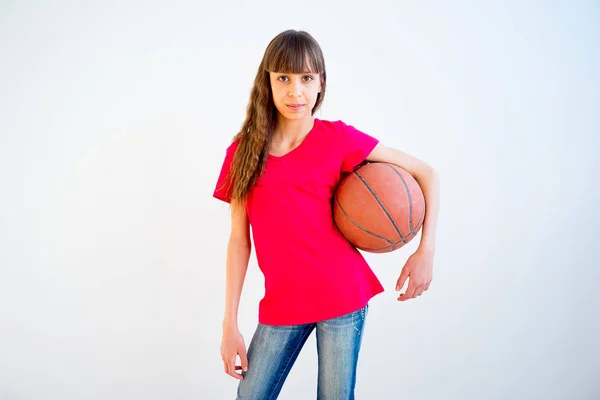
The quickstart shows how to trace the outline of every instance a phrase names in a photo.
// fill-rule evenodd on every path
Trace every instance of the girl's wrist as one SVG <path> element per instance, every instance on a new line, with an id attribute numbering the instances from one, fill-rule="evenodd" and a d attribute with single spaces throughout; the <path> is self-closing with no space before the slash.
<path id="1" fill-rule="evenodd" d="M 224 320 L 222 324 L 223 330 L 225 331 L 229 331 L 238 330 L 238 326 L 236 321 L 226 320 Z"/>
<path id="2" fill-rule="evenodd" d="M 416 252 L 432 257 L 435 255 L 435 250 L 434 246 L 424 245 L 422 245 L 417 248 Z"/>

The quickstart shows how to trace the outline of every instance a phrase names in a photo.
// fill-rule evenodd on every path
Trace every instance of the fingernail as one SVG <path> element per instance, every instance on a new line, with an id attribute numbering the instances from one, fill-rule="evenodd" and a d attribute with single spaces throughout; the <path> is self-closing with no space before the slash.
<path id="1" fill-rule="evenodd" d="M 245 373 L 246 371 L 247 373 L 248 368 L 247 367 L 243 369 Z"/>
<path id="2" fill-rule="evenodd" d="M 395 290 L 398 291 L 400 290 L 399 286 L 396 286 Z"/>

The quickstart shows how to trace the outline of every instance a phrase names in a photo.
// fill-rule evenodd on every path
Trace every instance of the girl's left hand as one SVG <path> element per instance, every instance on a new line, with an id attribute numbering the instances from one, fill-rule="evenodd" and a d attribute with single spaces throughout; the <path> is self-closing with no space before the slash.
<path id="1" fill-rule="evenodd" d="M 409 283 L 405 293 L 400 294 L 397 300 L 402 301 L 414 298 L 421 295 L 424 291 L 428 290 L 432 279 L 433 257 L 433 253 L 421 250 L 418 250 L 410 256 L 402 270 L 399 278 L 397 282 L 396 291 L 400 291 L 404 285 L 407 278 L 409 278 Z"/>

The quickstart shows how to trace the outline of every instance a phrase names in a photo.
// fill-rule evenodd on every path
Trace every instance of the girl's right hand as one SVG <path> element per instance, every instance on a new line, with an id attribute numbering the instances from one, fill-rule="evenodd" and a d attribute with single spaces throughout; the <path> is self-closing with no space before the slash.
<path id="1" fill-rule="evenodd" d="M 224 365 L 225 373 L 237 379 L 243 379 L 243 376 L 235 371 L 242 369 L 245 373 L 248 369 L 248 363 L 245 344 L 243 337 L 238 329 L 224 329 L 223 331 L 221 347 L 221 354 Z M 235 364 L 237 355 L 239 355 L 242 366 L 236 366 Z"/>

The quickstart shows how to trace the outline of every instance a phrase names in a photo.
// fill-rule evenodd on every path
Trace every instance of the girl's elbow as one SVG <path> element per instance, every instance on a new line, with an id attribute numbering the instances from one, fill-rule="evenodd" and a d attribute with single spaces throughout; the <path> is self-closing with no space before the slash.
<path id="1" fill-rule="evenodd" d="M 439 183 L 439 175 L 436 169 L 426 164 L 425 163 L 423 167 L 418 170 L 418 172 L 415 176 L 416 180 L 420 182 L 432 182 Z"/>
<path id="2" fill-rule="evenodd" d="M 438 171 L 434 168 L 430 166 L 428 166 L 427 170 L 427 174 L 432 178 L 436 180 L 439 180 L 439 175 Z"/>

